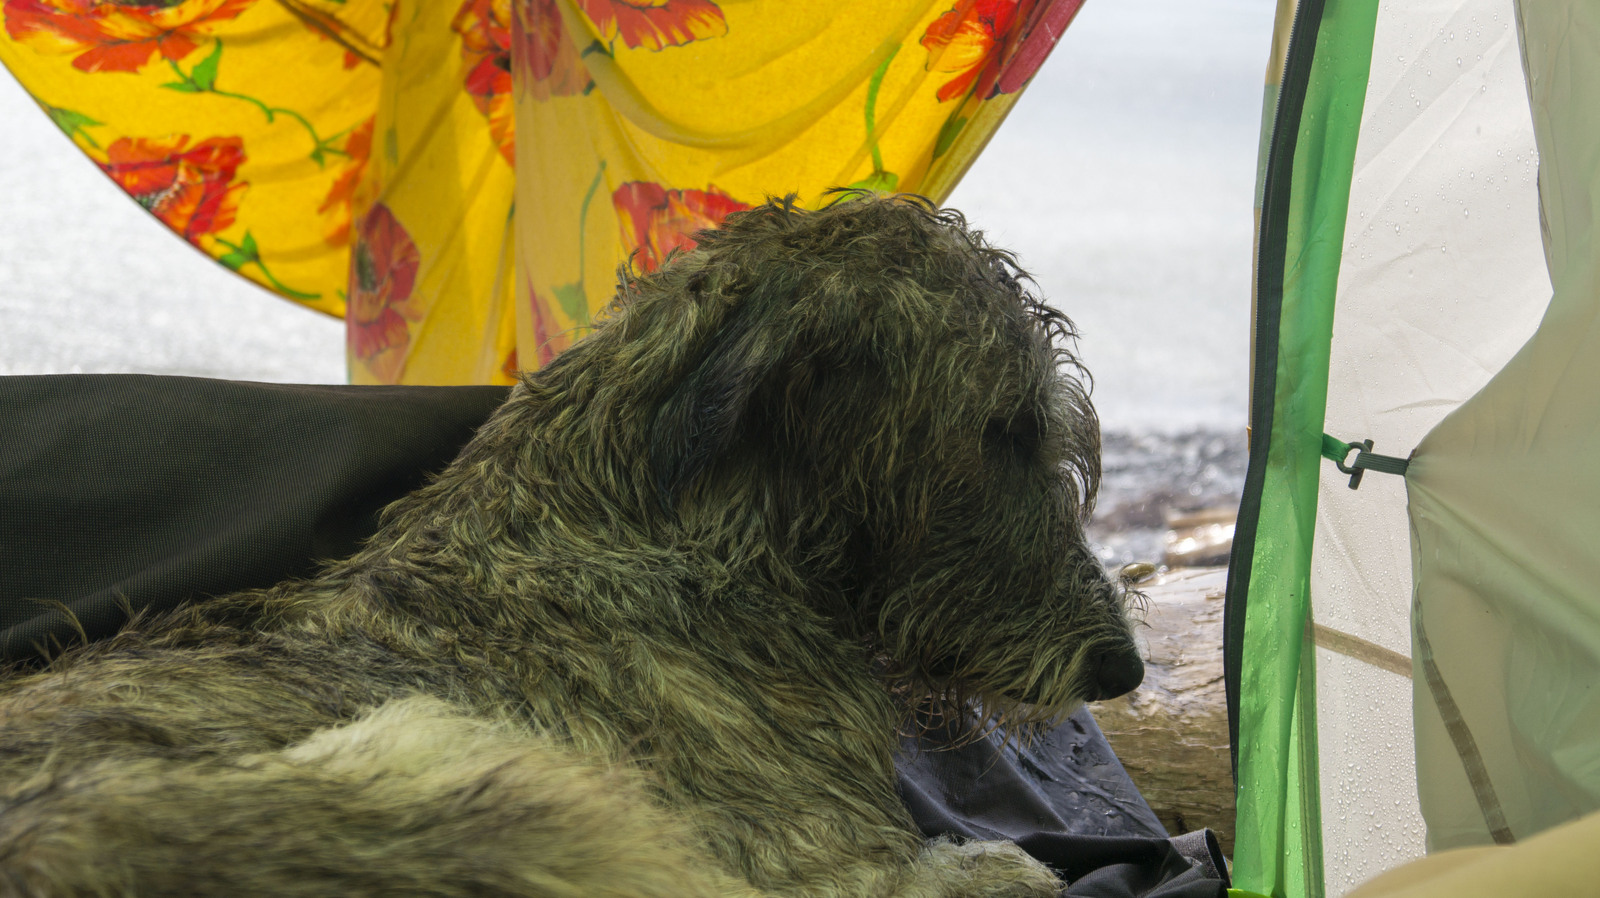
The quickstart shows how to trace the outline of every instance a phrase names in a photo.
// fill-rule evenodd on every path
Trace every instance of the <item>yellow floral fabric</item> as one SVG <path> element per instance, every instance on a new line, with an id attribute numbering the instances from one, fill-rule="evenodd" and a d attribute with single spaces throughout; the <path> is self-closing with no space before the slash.
<path id="1" fill-rule="evenodd" d="M 650 270 L 728 213 L 790 192 L 812 205 L 833 185 L 947 196 L 1074 16 L 1082 0 L 738 0 L 3 0 L 0 58 L 81 150 L 162 223 L 216 261 L 294 301 L 345 319 L 353 383 L 502 383 L 564 350 L 610 297 L 620 262 Z"/>

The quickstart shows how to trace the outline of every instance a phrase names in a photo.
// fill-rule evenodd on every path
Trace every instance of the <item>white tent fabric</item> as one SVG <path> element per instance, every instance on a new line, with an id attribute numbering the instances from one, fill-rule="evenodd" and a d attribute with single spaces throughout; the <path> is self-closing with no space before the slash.
<path id="1" fill-rule="evenodd" d="M 1538 227 L 1535 153 L 1511 0 L 1393 0 L 1379 5 L 1337 288 L 1325 431 L 1343 441 L 1372 439 L 1377 453 L 1405 456 L 1437 422 L 1491 378 L 1531 334 L 1550 297 Z M 1440 776 L 1430 755 L 1419 770 L 1413 760 L 1410 621 L 1412 581 L 1404 480 L 1368 471 L 1357 491 L 1329 462 L 1321 479 L 1312 576 L 1323 868 L 1327 895 L 1340 895 L 1366 879 L 1424 852 L 1424 833 L 1414 782 Z"/>
<path id="2" fill-rule="evenodd" d="M 1486 385 L 1425 438 L 1409 473 L 1416 570 L 1418 672 L 1432 674 L 1416 681 L 1418 781 L 1432 848 L 1521 839 L 1600 807 L 1600 492 L 1600 231 L 1600 6 L 1569 0 L 1544 0 L 1519 5 L 1535 130 L 1540 148 L 1540 195 L 1554 298 L 1531 340 Z M 1514 334 L 1521 317 L 1498 311 L 1478 327 Z"/>

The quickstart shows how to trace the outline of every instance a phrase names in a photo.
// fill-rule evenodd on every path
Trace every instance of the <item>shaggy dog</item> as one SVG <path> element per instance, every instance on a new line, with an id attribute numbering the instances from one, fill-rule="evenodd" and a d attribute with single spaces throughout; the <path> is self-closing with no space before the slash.
<path id="1" fill-rule="evenodd" d="M 366 548 L 314 578 L 185 607 L 0 681 L 0 894 L 16 896 L 280 896 L 1055 895 L 1062 883 L 1012 844 L 921 839 L 896 795 L 892 759 L 898 731 L 931 709 L 960 715 L 971 701 L 1011 727 L 1059 719 L 1083 701 L 1127 692 L 1142 676 L 1120 593 L 1085 544 L 1082 526 L 1098 482 L 1098 426 L 1066 345 L 1071 324 L 1026 292 L 1011 258 L 923 200 L 850 195 L 818 212 L 778 202 L 737 215 L 653 274 L 629 274 L 591 336 L 521 384 L 437 480 L 390 507 Z"/>

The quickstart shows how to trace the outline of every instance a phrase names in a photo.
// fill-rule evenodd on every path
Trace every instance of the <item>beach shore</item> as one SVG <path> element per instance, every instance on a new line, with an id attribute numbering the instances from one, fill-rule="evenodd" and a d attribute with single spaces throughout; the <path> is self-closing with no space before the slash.
<path id="1" fill-rule="evenodd" d="M 1242 491 L 1248 455 L 1243 423 L 1237 429 L 1199 428 L 1175 432 L 1107 431 L 1102 438 L 1102 483 L 1088 534 L 1103 563 L 1112 568 L 1137 562 L 1172 567 L 1225 564 L 1226 542 L 1231 544 L 1232 525 Z"/>

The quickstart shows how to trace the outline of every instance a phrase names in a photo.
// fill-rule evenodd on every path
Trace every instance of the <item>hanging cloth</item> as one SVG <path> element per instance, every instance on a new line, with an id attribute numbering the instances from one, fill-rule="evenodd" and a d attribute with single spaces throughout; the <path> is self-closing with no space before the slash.
<path id="1" fill-rule="evenodd" d="M 899 0 L 870 4 L 790 0 L 473 0 L 429 4 L 407 0 L 4 0 L 0 59 L 99 168 L 171 230 L 219 263 L 297 303 L 345 319 L 351 381 L 358 383 L 505 383 L 568 346 L 610 298 L 618 264 L 649 270 L 730 212 L 790 193 L 814 206 L 830 186 L 859 186 L 946 198 L 1076 13 L 1083 0 Z"/>

